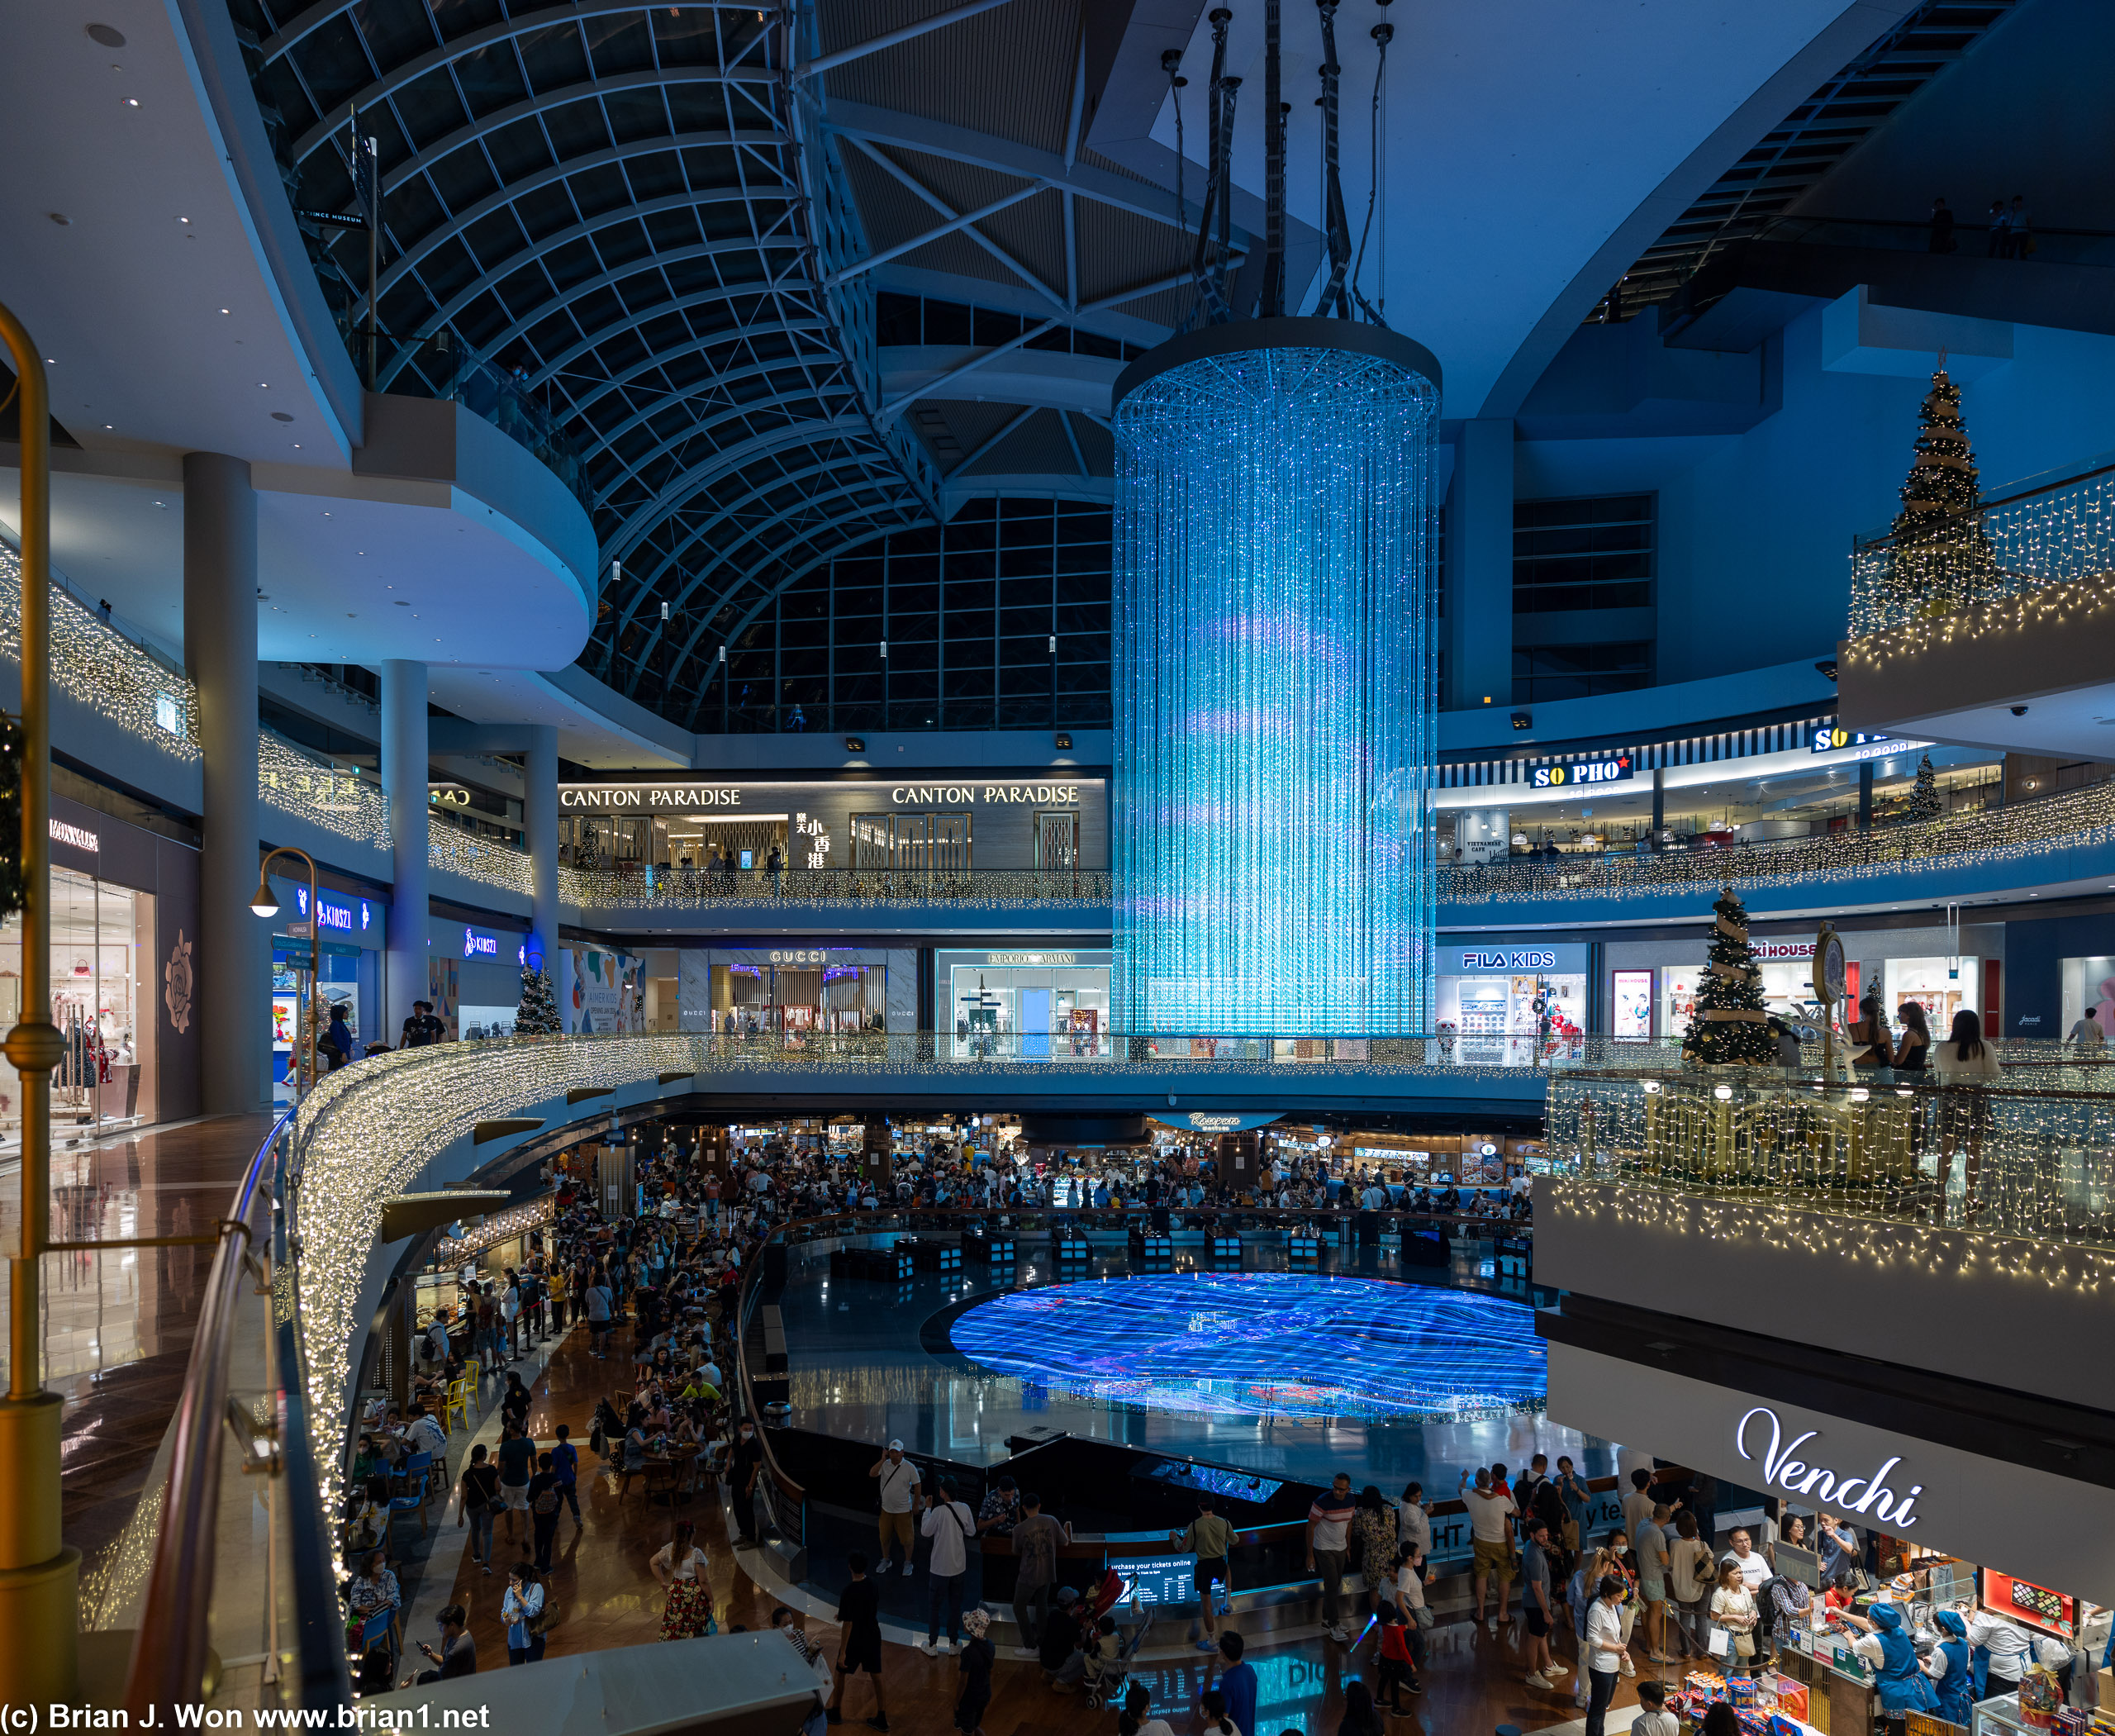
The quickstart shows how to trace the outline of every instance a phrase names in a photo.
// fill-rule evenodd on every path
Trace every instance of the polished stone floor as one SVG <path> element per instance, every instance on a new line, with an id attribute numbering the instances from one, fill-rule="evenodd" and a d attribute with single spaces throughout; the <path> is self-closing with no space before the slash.
<path id="1" fill-rule="evenodd" d="M 1324 1483 L 1339 1469 L 1394 1494 L 1412 1477 L 1451 1497 L 1462 1467 L 1500 1462 L 1519 1467 L 1535 1452 L 1573 1454 L 1587 1476 L 1609 1476 L 1619 1469 L 1616 1447 L 1550 1424 L 1537 1406 L 1495 1410 L 1464 1420 L 1429 1421 L 1397 1416 L 1320 1415 L 1252 1406 L 1164 1409 L 991 1371 L 953 1348 L 949 1316 L 977 1299 L 1062 1282 L 1044 1260 L 1031 1257 L 996 1279 L 980 1266 L 953 1274 L 920 1272 L 905 1286 L 831 1277 L 828 1253 L 820 1246 L 791 1255 L 782 1306 L 788 1345 L 793 1421 L 801 1428 L 877 1443 L 901 1438 L 912 1452 L 965 1463 L 992 1463 L 1010 1456 L 1009 1439 L 1038 1427 Z M 1465 1252 L 1452 1270 L 1401 1267 L 1371 1249 L 1325 1250 L 1320 1272 L 1505 1295 Z M 1130 1260 L 1121 1250 L 1095 1260 L 1086 1279 L 1129 1276 Z M 1178 1249 L 1174 1271 L 1196 1271 L 1195 1254 Z M 1289 1353 L 1282 1376 L 1296 1382 L 1306 1373 Z M 1262 1268 L 1271 1255 L 1252 1248 L 1250 1268 Z M 1509 1294 L 1525 1305 L 1525 1288 Z"/>
<path id="2" fill-rule="evenodd" d="M 62 1442 L 64 1525 L 66 1541 L 83 1550 L 86 1573 L 130 1519 L 164 1434 L 187 1367 L 202 1289 L 213 1249 L 200 1247 L 50 1253 L 41 1263 L 45 1384 L 66 1399 Z M 53 1153 L 51 1211 L 54 1240 L 113 1239 L 207 1234 L 226 1210 L 271 1119 L 260 1115 L 210 1119 L 120 1136 Z M 20 1234 L 20 1161 L 0 1164 L 0 1246 L 17 1246 Z M 6 1363 L 7 1299 L 0 1286 L 0 1371 Z"/>

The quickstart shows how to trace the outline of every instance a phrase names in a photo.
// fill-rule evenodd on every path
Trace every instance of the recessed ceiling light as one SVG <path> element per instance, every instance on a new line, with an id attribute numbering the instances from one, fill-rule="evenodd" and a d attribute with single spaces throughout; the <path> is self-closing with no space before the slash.
<path id="1" fill-rule="evenodd" d="M 179 223 L 188 225 L 191 220 L 187 216 L 179 216 L 178 220 Z"/>
<path id="2" fill-rule="evenodd" d="M 231 311 L 230 309 L 224 307 L 219 310 L 221 313 L 225 316 L 230 314 Z"/>
<path id="3" fill-rule="evenodd" d="M 70 226 L 72 221 L 69 216 L 61 212 L 54 212 L 47 214 L 50 221 L 58 226 Z"/>
<path id="4" fill-rule="evenodd" d="M 137 109 L 140 105 L 139 99 L 135 98 L 126 98 L 126 105 Z"/>

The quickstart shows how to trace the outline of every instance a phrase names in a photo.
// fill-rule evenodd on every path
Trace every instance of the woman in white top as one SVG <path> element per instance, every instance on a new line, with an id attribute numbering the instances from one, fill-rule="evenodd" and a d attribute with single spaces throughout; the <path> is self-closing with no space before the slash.
<path id="1" fill-rule="evenodd" d="M 1937 1046 L 1934 1058 L 1941 1084 L 1951 1088 L 1939 1106 L 1942 1134 L 1939 1178 L 1939 1214 L 1943 1216 L 1950 1185 L 1954 1151 L 1957 1144 L 1966 1144 L 1962 1208 L 1963 1220 L 1972 1218 L 1979 1203 L 1980 1147 L 1989 1110 L 1975 1086 L 2002 1076 L 1994 1044 L 1984 1040 L 1978 1015 L 1965 1009 L 1956 1014 L 1949 1036 Z"/>
<path id="2" fill-rule="evenodd" d="M 1397 1504 L 1399 1539 L 1403 1545 L 1414 1547 L 1420 1557 L 1428 1556 L 1432 1543 L 1429 1510 L 1423 1504 L 1422 1485 L 1415 1481 L 1407 1483 Z"/>
<path id="3" fill-rule="evenodd" d="M 1604 1736 L 1606 1713 L 1626 1651 L 1622 1629 L 1621 1604 L 1627 1587 L 1622 1577 L 1611 1573 L 1599 1578 L 1596 1597 L 1587 1611 L 1585 1637 L 1590 1680 L 1590 1692 L 1585 1721 L 1585 1736 Z"/>
<path id="4" fill-rule="evenodd" d="M 671 1543 L 663 1547 L 649 1561 L 651 1571 L 667 1594 L 660 1637 L 664 1640 L 680 1639 L 716 1632 L 706 1553 L 696 1546 L 694 1524 L 686 1519 L 677 1523 Z"/>
<path id="5" fill-rule="evenodd" d="M 1730 1634 L 1727 1661 L 1728 1670 L 1747 1673 L 1747 1662 L 1755 1656 L 1754 1631 L 1758 1617 L 1753 1593 L 1747 1587 L 1741 1565 L 1729 1557 L 1721 1566 L 1717 1588 L 1713 1594 L 1710 1613 L 1713 1623 Z"/>

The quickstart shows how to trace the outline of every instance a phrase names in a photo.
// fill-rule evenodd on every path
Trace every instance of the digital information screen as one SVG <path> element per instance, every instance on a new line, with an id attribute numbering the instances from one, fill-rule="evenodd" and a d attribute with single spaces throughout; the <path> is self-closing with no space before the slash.
<path id="1" fill-rule="evenodd" d="M 1195 1601 L 1195 1569 L 1197 1558 L 1192 1553 L 1135 1558 L 1110 1558 L 1107 1565 L 1124 1580 L 1126 1589 L 1115 1607 L 1149 1610 L 1186 1605 Z"/>
<path id="2" fill-rule="evenodd" d="M 1165 1459 L 1154 1461 L 1136 1475 L 1170 1485 L 1256 1504 L 1268 1502 L 1283 1486 L 1281 1482 L 1226 1468 L 1193 1463 L 1181 1460 Z"/>

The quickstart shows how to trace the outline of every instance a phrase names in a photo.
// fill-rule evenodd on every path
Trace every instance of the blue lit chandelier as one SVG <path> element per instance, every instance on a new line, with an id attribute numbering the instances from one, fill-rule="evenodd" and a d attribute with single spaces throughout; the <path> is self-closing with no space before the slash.
<path id="1" fill-rule="evenodd" d="M 1324 118 L 1330 273 L 1315 305 L 1337 317 L 1283 316 L 1283 127 L 1277 94 L 1277 7 L 1267 16 L 1267 257 L 1253 318 L 1235 318 L 1228 302 L 1224 247 L 1233 87 L 1224 69 L 1226 12 L 1213 12 L 1212 169 L 1195 267 L 1204 320 L 1128 367 L 1116 386 L 1114 865 L 1116 1025 L 1133 1033 L 1329 1037 L 1420 1034 L 1430 1029 L 1434 869 L 1426 805 L 1436 726 L 1432 642 L 1433 473 L 1441 374 L 1428 350 L 1383 326 L 1358 291 L 1337 188 L 1334 73 L 1325 64 Z M 1323 6 L 1325 60 L 1333 64 L 1333 5 Z"/>

